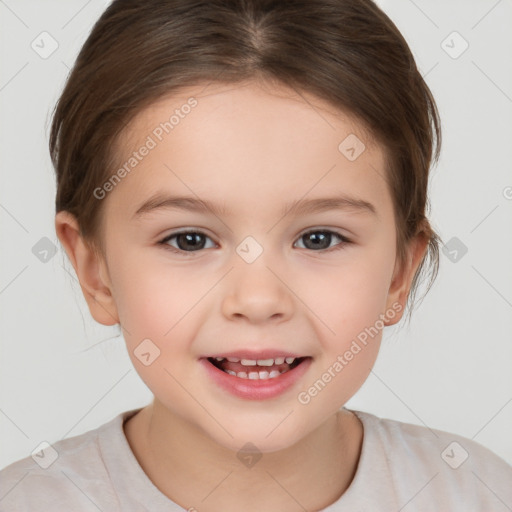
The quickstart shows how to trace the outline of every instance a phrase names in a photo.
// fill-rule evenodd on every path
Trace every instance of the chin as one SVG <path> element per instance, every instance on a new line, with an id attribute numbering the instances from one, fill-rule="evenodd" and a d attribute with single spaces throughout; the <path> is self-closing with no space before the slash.
<path id="1" fill-rule="evenodd" d="M 231 436 L 226 433 L 221 429 L 215 427 L 215 432 L 211 431 L 211 427 L 204 433 L 218 444 L 238 454 L 241 449 L 250 450 L 252 446 L 256 447 L 258 453 L 270 453 L 288 449 L 303 439 L 308 433 L 307 429 L 302 428 L 289 418 L 282 421 L 287 415 L 282 415 L 277 418 L 272 416 L 263 421 L 261 416 L 254 417 L 240 418 L 236 421 L 226 421 L 226 428 Z"/>

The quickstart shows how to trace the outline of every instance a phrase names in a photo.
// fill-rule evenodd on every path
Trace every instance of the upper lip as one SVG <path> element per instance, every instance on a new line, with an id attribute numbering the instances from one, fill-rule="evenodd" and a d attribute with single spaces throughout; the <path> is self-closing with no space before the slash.
<path id="1" fill-rule="evenodd" d="M 226 358 L 228 357 L 240 359 L 255 360 L 275 359 L 281 357 L 292 357 L 297 358 L 308 357 L 294 353 L 280 350 L 269 349 L 267 350 L 262 350 L 258 351 L 254 350 L 240 350 L 228 352 L 217 353 L 205 356 L 203 357 L 209 358 L 222 357 Z"/>

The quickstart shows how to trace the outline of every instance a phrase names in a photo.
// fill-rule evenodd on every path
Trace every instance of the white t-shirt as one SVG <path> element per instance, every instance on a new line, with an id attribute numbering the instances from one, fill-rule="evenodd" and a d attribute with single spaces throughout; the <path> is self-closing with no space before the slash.
<path id="1" fill-rule="evenodd" d="M 503 512 L 512 510 L 512 467 L 492 452 L 475 442 L 453 434 L 377 417 L 369 413 L 353 411 L 362 421 L 364 432 L 361 455 L 354 479 L 340 499 L 323 510 L 327 512 L 362 512 L 461 511 Z M 131 450 L 123 430 L 122 423 L 140 409 L 135 409 L 123 413 L 98 428 L 77 436 L 62 440 L 34 455 L 13 463 L 0 471 L 0 511 L 5 512 L 141 512 L 181 512 L 185 510 L 163 494 L 146 475 Z"/>

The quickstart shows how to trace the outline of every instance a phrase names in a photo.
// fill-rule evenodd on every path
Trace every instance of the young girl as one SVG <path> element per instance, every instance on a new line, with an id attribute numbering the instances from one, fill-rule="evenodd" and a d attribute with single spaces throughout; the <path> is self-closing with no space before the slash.
<path id="1" fill-rule="evenodd" d="M 104 325 L 120 325 L 134 367 L 155 396 L 150 406 L 125 412 L 95 430 L 50 445 L 1 471 L 1 511 L 202 511 L 347 511 L 506 510 L 512 508 L 512 467 L 476 442 L 452 434 L 380 418 L 343 407 L 365 381 L 376 359 L 384 327 L 398 323 L 412 303 L 418 283 L 429 270 L 435 278 L 439 242 L 426 217 L 428 173 L 440 149 L 440 125 L 435 103 L 398 28 L 371 0 L 266 1 L 255 0 L 114 0 L 95 26 L 80 53 L 55 112 L 49 146 L 57 174 L 56 232 L 72 263 L 94 320 Z"/>

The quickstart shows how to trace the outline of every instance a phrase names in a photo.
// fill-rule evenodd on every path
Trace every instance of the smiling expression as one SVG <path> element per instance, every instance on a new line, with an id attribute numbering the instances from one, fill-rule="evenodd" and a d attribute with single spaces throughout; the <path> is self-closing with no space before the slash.
<path id="1" fill-rule="evenodd" d="M 138 373 L 168 413 L 184 419 L 224 446 L 237 449 L 250 439 L 262 451 L 272 451 L 292 445 L 328 419 L 359 389 L 371 370 L 378 353 L 381 331 L 350 359 L 306 405 L 296 399 L 345 353 L 360 333 L 373 325 L 399 299 L 394 282 L 396 267 L 396 230 L 392 199 L 385 179 L 385 162 L 383 148 L 369 140 L 353 118 L 309 94 L 253 83 L 192 87 L 148 107 L 132 121 L 116 149 L 122 163 L 151 136 L 155 145 L 103 199 L 102 237 L 106 256 L 104 275 L 112 294 L 111 314 L 122 324 L 129 354 Z M 198 104 L 168 132 L 156 137 L 154 130 L 192 96 Z M 341 143 L 354 140 L 364 150 L 356 157 Z"/>

